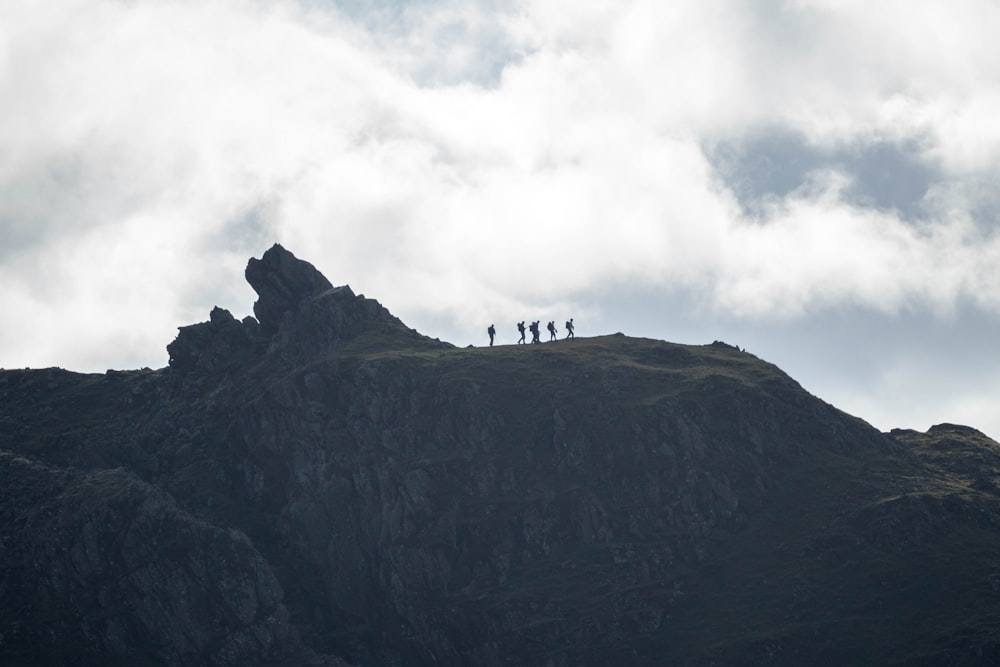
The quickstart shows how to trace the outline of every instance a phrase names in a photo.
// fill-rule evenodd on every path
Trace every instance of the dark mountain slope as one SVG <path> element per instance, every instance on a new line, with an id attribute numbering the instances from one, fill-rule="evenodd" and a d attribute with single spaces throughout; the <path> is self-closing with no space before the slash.
<path id="1" fill-rule="evenodd" d="M 6 664 L 118 664 L 120 658 L 128 657 L 126 664 L 163 662 L 173 664 L 239 664 L 259 657 L 290 638 L 287 611 L 281 603 L 280 587 L 270 568 L 243 535 L 201 522 L 179 510 L 169 496 L 121 469 L 82 473 L 50 468 L 0 450 L 0 475 L 5 488 L 0 505 L 0 525 L 4 526 L 2 549 L 3 634 Z"/>
<path id="2" fill-rule="evenodd" d="M 666 653 L 687 660 L 697 654 L 699 663 L 754 664 L 988 665 L 1000 661 L 1000 504 L 993 489 L 979 490 L 984 470 L 967 467 L 955 475 L 951 456 L 929 461 L 925 447 L 935 451 L 951 435 L 955 447 L 971 458 L 994 459 L 1000 452 L 1000 445 L 967 427 L 934 427 L 926 434 L 896 431 L 892 435 L 908 448 L 904 455 L 885 458 L 818 455 L 812 462 L 785 470 L 776 483 L 780 488 L 761 511 L 751 515 L 743 527 L 716 531 L 691 589 L 673 638 L 682 649 Z"/>
<path id="3" fill-rule="evenodd" d="M 13 472 L 0 489 L 0 656 L 61 664 L 52 641 L 127 664 L 240 664 L 347 660 L 364 665 L 483 664 L 990 664 L 995 656 L 1000 565 L 994 461 L 1000 446 L 969 428 L 951 427 L 886 435 L 814 398 L 774 366 L 724 344 L 685 346 L 618 335 L 538 345 L 461 349 L 418 335 L 374 301 L 329 284 L 312 266 L 277 246 L 249 264 L 246 277 L 260 296 L 253 317 L 240 321 L 218 308 L 205 323 L 184 327 L 170 347 L 171 365 L 163 370 L 81 375 L 55 369 L 0 373 L 0 445 Z M 141 525 L 143 540 L 113 540 L 105 556 L 70 581 L 42 573 L 69 570 L 78 534 L 95 521 L 113 535 Z M 58 500 L 95 475 L 122 485 L 122 498 L 154 497 L 125 514 L 101 493 L 77 505 Z M 56 504 L 69 531 L 65 550 L 22 545 L 48 544 L 51 527 L 23 519 Z M 205 604 L 167 604 L 154 624 L 137 611 L 147 599 L 178 599 L 196 590 Z M 129 562 L 141 560 L 151 576 L 128 586 Z M 148 548 L 167 541 L 184 549 Z"/>

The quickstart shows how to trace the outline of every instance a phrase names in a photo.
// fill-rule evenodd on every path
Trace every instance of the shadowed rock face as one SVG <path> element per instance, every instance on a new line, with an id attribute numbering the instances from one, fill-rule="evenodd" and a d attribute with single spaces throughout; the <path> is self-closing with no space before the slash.
<path id="1" fill-rule="evenodd" d="M 410 665 L 747 664 L 984 664 L 995 656 L 995 565 L 988 555 L 999 552 L 995 443 L 971 428 L 942 425 L 923 435 L 903 430 L 886 435 L 818 400 L 773 366 L 726 344 L 684 346 L 617 335 L 532 346 L 458 349 L 412 332 L 375 301 L 331 284 L 311 266 L 277 245 L 247 267 L 247 278 L 258 293 L 254 320 L 213 309 L 209 321 L 180 328 L 166 370 L 80 375 L 56 369 L 0 372 L 0 600 L 0 663 L 65 665 L 68 650 L 96 664 L 321 664 Z M 947 639 L 963 627 L 961 644 Z"/>
<path id="2" fill-rule="evenodd" d="M 4 610 L 3 642 L 0 649 L 16 660 L 20 654 L 26 664 L 108 664 L 241 665 L 280 650 L 292 636 L 280 586 L 271 569 L 243 533 L 199 521 L 178 508 L 170 496 L 121 469 L 84 472 L 50 467 L 0 450 L 0 474 L 6 490 L 0 498 L 0 525 L 4 526 L 0 563 Z"/>
<path id="3" fill-rule="evenodd" d="M 241 322 L 237 321 L 228 310 L 216 307 L 211 312 L 209 321 L 179 328 L 179 336 L 167 346 L 170 368 L 186 372 L 192 371 L 213 372 L 234 366 L 247 359 L 263 341 L 258 322 L 249 316 Z"/>
<path id="4" fill-rule="evenodd" d="M 334 287 L 311 263 L 298 259 L 279 244 L 276 244 L 259 259 L 251 258 L 246 268 L 245 275 L 248 282 L 258 294 L 259 298 L 254 305 L 254 312 L 265 334 L 275 333 L 286 315 L 294 313 L 298 305 L 305 299 L 316 296 Z"/>
<path id="5" fill-rule="evenodd" d="M 194 371 L 203 375 L 259 363 L 262 359 L 279 360 L 284 363 L 304 362 L 333 353 L 348 341 L 361 341 L 373 348 L 387 344 L 393 347 L 404 346 L 452 347 L 420 335 L 408 328 L 375 300 L 356 295 L 349 286 L 335 287 L 309 263 L 298 259 L 277 243 L 259 259 L 251 258 L 246 269 L 247 280 L 260 296 L 253 306 L 257 319 L 247 317 L 238 322 L 227 309 L 213 308 L 208 322 L 180 327 L 178 337 L 167 346 L 170 368 L 186 374 Z"/>

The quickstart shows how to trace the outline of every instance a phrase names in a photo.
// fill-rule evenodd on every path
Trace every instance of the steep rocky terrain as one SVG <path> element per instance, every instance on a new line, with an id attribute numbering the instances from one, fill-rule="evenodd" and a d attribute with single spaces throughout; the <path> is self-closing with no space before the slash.
<path id="1" fill-rule="evenodd" d="M 616 335 L 538 345 L 459 349 L 411 331 L 375 301 L 331 284 L 312 266 L 277 245 L 247 266 L 246 277 L 259 296 L 252 316 L 241 321 L 217 307 L 206 322 L 180 328 L 166 369 L 83 375 L 57 369 L 0 371 L 0 665 L 338 665 L 825 664 L 986 665 L 1000 661 L 1000 445 L 971 428 L 951 425 L 885 434 L 813 397 L 771 364 L 722 343 L 695 347 Z"/>

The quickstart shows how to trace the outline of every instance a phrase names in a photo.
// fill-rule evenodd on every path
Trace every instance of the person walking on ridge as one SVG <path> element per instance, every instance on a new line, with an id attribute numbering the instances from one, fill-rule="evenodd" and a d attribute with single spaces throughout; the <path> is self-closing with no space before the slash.
<path id="1" fill-rule="evenodd" d="M 565 327 L 567 332 L 566 339 L 575 338 L 574 327 L 574 323 L 573 318 L 569 318 L 571 319 L 565 323 Z"/>
<path id="2" fill-rule="evenodd" d="M 488 333 L 490 340 L 489 346 L 493 346 L 494 342 L 494 338 L 496 333 L 495 328 L 493 323 L 488 328 Z"/>
<path id="3" fill-rule="evenodd" d="M 547 326 L 547 328 L 550 333 L 550 342 L 557 340 L 557 335 L 556 337 L 557 330 L 554 324 L 554 321 L 550 321 Z"/>
<path id="4" fill-rule="evenodd" d="M 532 339 L 531 343 L 540 343 L 539 321 L 534 321 L 528 326 L 532 334 Z"/>
<path id="5" fill-rule="evenodd" d="M 520 336 L 519 341 L 518 339 L 518 344 L 525 344 L 525 324 L 523 320 L 517 324 L 517 328 L 519 332 Z"/>

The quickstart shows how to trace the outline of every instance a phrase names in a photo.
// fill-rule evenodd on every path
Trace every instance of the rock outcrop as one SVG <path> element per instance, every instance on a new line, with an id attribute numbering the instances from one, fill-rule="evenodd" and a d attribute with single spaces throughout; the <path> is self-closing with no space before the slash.
<path id="1" fill-rule="evenodd" d="M 25 664 L 97 664 L 243 665 L 277 653 L 292 636 L 280 585 L 269 566 L 242 532 L 205 523 L 180 510 L 166 493 L 119 468 L 85 473 L 50 467 L 0 450 L 0 478 L 4 479 L 0 503 L 0 591 L 3 602 L 3 624 L 0 652 L 14 662 L 21 656 Z"/>
<path id="2" fill-rule="evenodd" d="M 246 279 L 260 297 L 254 306 L 254 312 L 265 334 L 275 334 L 284 319 L 294 315 L 299 305 L 305 300 L 317 297 L 333 289 L 332 285 L 312 264 L 298 259 L 277 243 L 263 255 L 261 259 L 251 258 L 245 271 Z"/>
<path id="3" fill-rule="evenodd" d="M 56 370 L 0 372 L 0 474 L 0 663 L 63 665 L 68 649 L 96 664 L 540 665 L 621 664 L 986 664 L 997 656 L 995 634 L 997 537 L 996 442 L 961 426 L 884 434 L 816 399 L 774 366 L 726 344 L 686 346 L 616 335 L 533 346 L 458 349 L 411 331 L 377 302 L 331 284 L 313 267 L 277 245 L 247 266 L 247 278 L 258 294 L 254 318 L 237 319 L 218 307 L 207 322 L 180 328 L 167 369 L 82 375 Z M 961 643 L 945 639 L 961 626 Z M 917 591 L 902 574 L 924 582 Z"/>
<path id="4" fill-rule="evenodd" d="M 179 371 L 211 373 L 235 366 L 247 359 L 263 341 L 257 321 L 250 317 L 245 318 L 242 322 L 237 321 L 228 310 L 216 307 L 210 312 L 210 321 L 202 323 L 180 327 L 178 337 L 167 346 L 170 367 Z"/>

